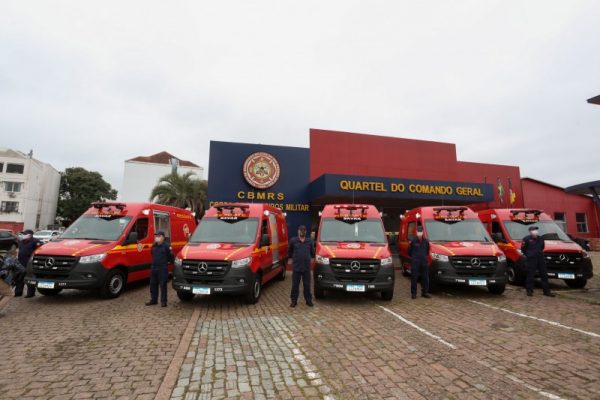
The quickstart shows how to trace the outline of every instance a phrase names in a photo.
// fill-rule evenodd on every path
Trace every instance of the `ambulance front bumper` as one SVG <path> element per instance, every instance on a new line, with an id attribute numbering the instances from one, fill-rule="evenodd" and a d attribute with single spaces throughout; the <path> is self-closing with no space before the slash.
<path id="1" fill-rule="evenodd" d="M 30 261 L 27 269 L 25 279 L 26 284 L 42 289 L 97 289 L 101 287 L 109 270 L 104 267 L 100 262 L 88 263 L 77 263 L 68 271 L 55 270 L 51 267 L 34 267 Z"/>
<path id="2" fill-rule="evenodd" d="M 218 280 L 202 279 L 194 280 L 185 278 L 181 267 L 175 267 L 173 275 L 172 285 L 173 289 L 179 292 L 186 292 L 196 294 L 210 295 L 222 293 L 225 294 L 244 294 L 250 291 L 254 280 L 254 274 L 249 267 L 235 268 L 231 268 L 223 278 Z"/>
<path id="3" fill-rule="evenodd" d="M 315 287 L 328 290 L 336 290 L 350 292 L 376 292 L 392 290 L 394 286 L 395 270 L 393 265 L 380 266 L 376 274 L 372 277 L 362 279 L 356 277 L 357 274 L 348 273 L 348 278 L 339 273 L 335 274 L 330 266 L 331 265 L 316 263 L 313 278 L 315 283 Z"/>
<path id="4" fill-rule="evenodd" d="M 507 282 L 507 265 L 506 261 L 501 261 L 497 263 L 494 269 L 490 270 L 482 268 L 478 271 L 474 267 L 472 271 L 467 271 L 463 269 L 459 270 L 453 266 L 450 261 L 445 261 L 433 260 L 430 266 L 430 279 L 436 283 L 460 285 L 465 286 L 486 286 L 505 285 Z"/>

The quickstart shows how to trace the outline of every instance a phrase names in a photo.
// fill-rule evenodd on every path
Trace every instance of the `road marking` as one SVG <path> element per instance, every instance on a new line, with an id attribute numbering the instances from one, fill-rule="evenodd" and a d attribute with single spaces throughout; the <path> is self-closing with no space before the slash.
<path id="1" fill-rule="evenodd" d="M 498 307 L 474 300 L 467 300 L 473 303 L 493 309 L 502 311 L 518 316 L 531 319 L 549 324 L 553 326 L 558 327 L 565 329 L 570 330 L 596 338 L 600 338 L 600 334 L 583 330 L 562 324 L 558 322 L 545 319 L 521 313 Z"/>
<path id="2" fill-rule="evenodd" d="M 511 374 L 505 372 L 499 369 L 488 363 L 481 360 L 476 360 L 478 364 L 479 364 L 490 369 L 496 373 L 504 376 L 512 381 L 525 387 L 528 389 L 533 391 L 544 397 L 555 400 L 564 400 L 560 396 L 547 392 L 542 389 L 538 388 L 527 383 Z"/>
<path id="3" fill-rule="evenodd" d="M 385 307 L 379 305 L 380 308 L 396 317 L 398 319 L 408 325 L 416 329 L 420 332 L 432 338 L 446 346 L 452 349 L 456 349 L 456 346 L 444 340 L 440 337 L 432 333 L 410 321 L 406 319 L 400 315 L 389 309 Z"/>

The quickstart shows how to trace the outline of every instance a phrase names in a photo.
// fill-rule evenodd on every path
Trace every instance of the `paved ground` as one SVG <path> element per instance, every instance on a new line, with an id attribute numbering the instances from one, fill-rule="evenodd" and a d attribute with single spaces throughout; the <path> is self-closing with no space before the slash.
<path id="1" fill-rule="evenodd" d="M 289 280 L 268 284 L 258 305 L 248 306 L 234 298 L 222 297 L 197 298 L 192 304 L 180 303 L 171 292 L 169 308 L 143 307 L 148 292 L 145 283 L 130 289 L 119 299 L 104 302 L 91 293 L 70 291 L 53 298 L 15 299 L 0 320 L 2 361 L 0 365 L 0 399 L 102 398 L 153 399 L 167 374 L 164 387 L 173 399 L 254 398 L 418 399 L 563 398 L 600 399 L 600 253 L 593 253 L 597 277 L 590 281 L 586 290 L 570 290 L 561 282 L 552 285 L 559 297 L 546 299 L 537 289 L 534 298 L 527 298 L 523 289 L 511 287 L 503 296 L 494 296 L 481 289 L 461 290 L 450 288 L 430 299 L 411 300 L 408 295 L 409 282 L 398 273 L 395 298 L 390 302 L 367 296 L 333 293 L 311 309 L 301 304 L 295 309 L 288 308 Z M 189 340 L 180 338 L 190 326 Z M 178 350 L 184 354 L 180 361 L 175 355 Z"/>

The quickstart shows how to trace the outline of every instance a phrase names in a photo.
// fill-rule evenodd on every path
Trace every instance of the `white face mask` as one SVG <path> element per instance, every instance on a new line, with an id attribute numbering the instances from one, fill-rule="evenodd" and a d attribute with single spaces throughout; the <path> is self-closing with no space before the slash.
<path id="1" fill-rule="evenodd" d="M 27 240 L 31 239 L 32 235 L 28 234 L 24 235 L 22 237 L 23 240 Z"/>
<path id="2" fill-rule="evenodd" d="M 537 237 L 539 234 L 539 230 L 533 230 L 532 229 L 531 234 L 533 237 Z"/>
<path id="3" fill-rule="evenodd" d="M 154 240 L 155 242 L 155 243 L 159 244 L 162 243 L 162 237 L 158 236 L 156 236 Z"/>
<path id="4" fill-rule="evenodd" d="M 421 238 L 423 236 L 423 232 L 417 232 L 417 237 Z"/>

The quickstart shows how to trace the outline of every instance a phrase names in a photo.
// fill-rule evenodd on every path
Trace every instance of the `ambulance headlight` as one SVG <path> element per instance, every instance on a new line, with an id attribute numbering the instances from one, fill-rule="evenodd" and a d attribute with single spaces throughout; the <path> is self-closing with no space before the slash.
<path id="1" fill-rule="evenodd" d="M 389 257 L 381 259 L 381 266 L 383 266 L 392 265 L 393 261 L 393 259 L 392 257 Z"/>
<path id="2" fill-rule="evenodd" d="M 232 261 L 231 267 L 234 268 L 240 268 L 248 266 L 251 262 L 252 258 L 251 257 L 247 257 L 242 259 Z"/>
<path id="3" fill-rule="evenodd" d="M 501 255 L 499 256 L 498 257 L 498 262 L 504 262 L 506 261 L 506 257 L 505 255 Z"/>
<path id="4" fill-rule="evenodd" d="M 106 253 L 101 253 L 103 254 L 99 254 L 84 256 L 82 256 L 79 260 L 80 263 L 91 263 L 100 262 L 106 257 Z"/>
<path id="5" fill-rule="evenodd" d="M 328 265 L 330 260 L 329 259 L 329 258 L 318 255 L 316 255 L 316 262 L 320 264 Z"/>
<path id="6" fill-rule="evenodd" d="M 180 259 L 182 258 L 176 257 L 174 261 L 174 265 L 177 267 L 181 267 L 182 265 L 182 261 L 184 260 Z"/>
<path id="7" fill-rule="evenodd" d="M 590 257 L 589 253 L 588 252 L 584 250 L 583 252 L 582 250 L 582 257 L 586 259 L 589 259 Z"/>
<path id="8" fill-rule="evenodd" d="M 443 262 L 447 262 L 449 261 L 449 257 L 446 255 L 435 253 L 431 253 L 431 256 L 433 260 L 441 261 Z"/>

